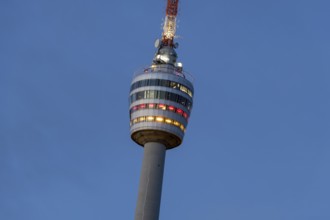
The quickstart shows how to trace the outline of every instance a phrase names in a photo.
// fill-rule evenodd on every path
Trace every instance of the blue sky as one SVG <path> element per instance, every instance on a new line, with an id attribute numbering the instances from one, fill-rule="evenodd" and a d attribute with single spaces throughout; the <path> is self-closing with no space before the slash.
<path id="1" fill-rule="evenodd" d="M 160 219 L 293 220 L 330 220 L 330 113 L 330 61 L 329 0 L 286 0 L 270 1 L 260 0 L 188 1 L 180 0 L 178 39 L 180 46 L 177 52 L 187 71 L 195 76 L 194 108 L 182 147 L 167 152 Z M 160 36 L 166 0 L 118 1 L 77 1 L 67 0 L 47 1 L 35 0 L 27 1 L 1 0 L 0 6 L 0 219 L 9 220 L 133 219 L 143 152 L 129 137 L 128 100 L 129 87 L 134 71 L 149 65 L 155 51 L 154 40 Z"/>

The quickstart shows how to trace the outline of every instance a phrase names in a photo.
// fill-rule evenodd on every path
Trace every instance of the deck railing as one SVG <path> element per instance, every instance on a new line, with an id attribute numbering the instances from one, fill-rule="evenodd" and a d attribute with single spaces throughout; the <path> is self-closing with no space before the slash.
<path id="1" fill-rule="evenodd" d="M 171 66 L 165 65 L 154 65 L 156 66 L 146 67 L 148 68 L 143 68 L 135 72 L 133 76 L 134 77 L 139 76 L 137 75 L 156 73 L 164 73 L 173 74 L 184 78 L 191 82 L 193 85 L 194 80 L 193 76 L 189 73 L 187 72 Z"/>

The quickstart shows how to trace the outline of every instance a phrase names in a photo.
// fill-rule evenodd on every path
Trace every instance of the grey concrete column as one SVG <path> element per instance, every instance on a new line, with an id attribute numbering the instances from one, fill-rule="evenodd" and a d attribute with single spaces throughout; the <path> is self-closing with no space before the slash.
<path id="1" fill-rule="evenodd" d="M 135 220 L 159 220 L 159 214 L 161 198 L 162 184 L 163 177 L 166 148 L 163 144 L 154 142 L 144 144 L 144 155 L 140 180 L 137 205 L 135 215 Z"/>

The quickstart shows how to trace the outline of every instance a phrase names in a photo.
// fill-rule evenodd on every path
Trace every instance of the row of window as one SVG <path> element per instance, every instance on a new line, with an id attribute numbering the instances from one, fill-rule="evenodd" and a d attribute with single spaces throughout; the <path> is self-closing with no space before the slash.
<path id="1" fill-rule="evenodd" d="M 172 101 L 176 102 L 184 106 L 189 110 L 192 108 L 192 102 L 191 102 L 187 99 L 184 97 L 174 93 L 164 91 L 146 90 L 147 91 L 142 91 L 132 94 L 130 98 L 132 104 L 135 100 L 136 101 L 143 99 L 160 99 Z"/>
<path id="2" fill-rule="evenodd" d="M 182 116 L 186 119 L 188 119 L 188 114 L 181 109 L 170 105 L 160 104 L 152 103 L 148 103 L 150 104 L 142 104 L 133 106 L 130 110 L 130 114 L 138 110 L 147 109 L 159 109 L 167 111 L 171 111 L 176 113 Z"/>
<path id="3" fill-rule="evenodd" d="M 136 118 L 132 120 L 131 120 L 130 124 L 131 126 L 137 123 L 144 122 L 153 122 L 164 123 L 168 124 L 173 125 L 180 128 L 181 130 L 185 132 L 185 128 L 184 125 L 177 121 L 172 119 L 160 116 L 143 116 Z"/>
<path id="4" fill-rule="evenodd" d="M 141 80 L 136 82 L 132 84 L 130 92 L 131 91 L 135 90 L 134 89 L 146 86 L 159 86 L 173 88 L 181 91 L 187 94 L 191 97 L 193 96 L 193 94 L 191 90 L 185 86 L 179 83 L 173 81 L 161 79 L 148 79 L 146 80 Z"/>

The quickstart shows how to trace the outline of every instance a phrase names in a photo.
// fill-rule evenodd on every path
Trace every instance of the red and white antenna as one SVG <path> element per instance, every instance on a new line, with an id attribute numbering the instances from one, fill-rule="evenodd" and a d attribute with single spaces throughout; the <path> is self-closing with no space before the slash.
<path id="1" fill-rule="evenodd" d="M 173 47 L 174 45 L 174 43 L 173 43 L 176 32 L 176 18 L 178 11 L 178 6 L 179 0 L 168 0 L 167 3 L 166 12 L 166 16 L 163 28 L 162 41 L 162 45 L 166 46 L 170 46 Z"/>

